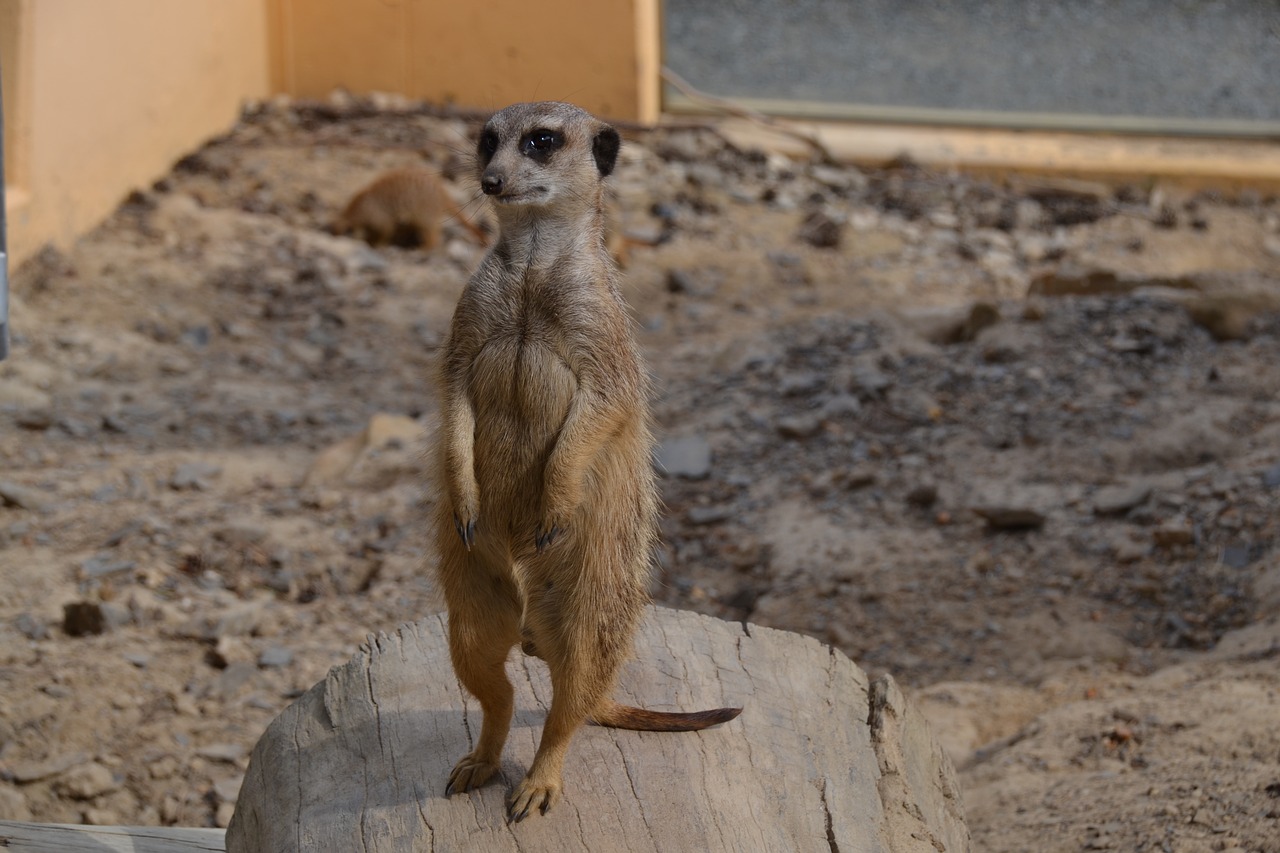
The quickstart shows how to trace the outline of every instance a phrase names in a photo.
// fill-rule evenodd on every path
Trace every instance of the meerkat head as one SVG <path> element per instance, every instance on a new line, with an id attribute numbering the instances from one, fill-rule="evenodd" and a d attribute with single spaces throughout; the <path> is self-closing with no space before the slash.
<path id="1" fill-rule="evenodd" d="M 575 106 L 557 102 L 517 103 L 498 112 L 484 126 L 477 143 L 477 169 L 482 190 L 499 207 L 548 207 L 566 202 L 581 205 L 586 199 L 597 200 L 605 177 L 612 172 L 619 152 L 620 138 L 616 130 Z"/>

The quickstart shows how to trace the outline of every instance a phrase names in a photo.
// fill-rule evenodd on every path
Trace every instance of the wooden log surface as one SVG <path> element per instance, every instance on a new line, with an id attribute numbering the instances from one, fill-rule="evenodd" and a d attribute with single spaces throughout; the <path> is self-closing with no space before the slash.
<path id="1" fill-rule="evenodd" d="M 156 827 L 104 827 L 0 821 L 0 848 L 7 853 L 208 853 L 225 850 L 223 830 L 219 829 Z"/>
<path id="2" fill-rule="evenodd" d="M 869 685 L 866 675 L 843 654 L 809 637 L 657 607 L 649 612 L 615 694 L 620 701 L 661 710 L 692 710 L 742 704 L 743 714 L 729 724 L 697 733 L 649 733 L 585 727 L 573 741 L 565 768 L 565 797 L 551 812 L 508 826 L 503 800 L 531 763 L 551 696 L 544 664 L 515 651 L 507 669 L 516 687 L 516 712 L 499 779 L 477 791 L 444 797 L 449 770 L 479 733 L 480 708 L 460 687 L 449 662 L 443 614 L 373 638 L 348 664 L 336 668 L 273 721 L 255 748 L 226 839 L 228 851 L 596 851 L 880 851 L 968 851 L 968 839 L 954 770 L 922 719 L 888 677 Z"/>

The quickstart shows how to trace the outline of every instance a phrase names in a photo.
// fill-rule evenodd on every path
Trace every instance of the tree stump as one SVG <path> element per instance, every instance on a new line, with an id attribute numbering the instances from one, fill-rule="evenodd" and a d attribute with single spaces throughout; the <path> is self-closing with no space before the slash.
<path id="1" fill-rule="evenodd" d="M 371 639 L 349 663 L 335 669 L 272 722 L 253 752 L 226 841 L 230 853 L 332 850 L 387 851 L 813 851 L 850 853 L 968 851 L 969 841 L 954 769 L 921 718 L 888 676 L 869 685 L 867 676 L 842 653 L 805 636 L 656 607 L 650 610 L 614 696 L 623 702 L 661 710 L 693 710 L 741 704 L 745 710 L 734 722 L 696 733 L 630 732 L 587 726 L 574 738 L 564 770 L 565 798 L 551 811 L 508 826 L 504 798 L 531 763 L 552 690 L 544 664 L 515 650 L 507 670 L 516 686 L 516 714 L 504 755 L 502 778 L 475 792 L 444 796 L 449 771 L 478 734 L 480 711 L 474 699 L 463 692 L 449 664 L 445 616 L 434 616 Z"/>

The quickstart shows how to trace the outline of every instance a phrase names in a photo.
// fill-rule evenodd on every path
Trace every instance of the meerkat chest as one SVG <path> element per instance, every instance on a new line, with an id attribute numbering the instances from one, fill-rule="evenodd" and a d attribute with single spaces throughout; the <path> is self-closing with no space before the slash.
<path id="1" fill-rule="evenodd" d="M 469 390 L 480 421 L 488 417 L 504 422 L 514 419 L 526 425 L 540 424 L 553 431 L 563 422 L 579 383 L 565 356 L 556 329 L 536 318 L 511 317 L 509 321 L 496 324 L 480 349 L 472 366 Z"/>

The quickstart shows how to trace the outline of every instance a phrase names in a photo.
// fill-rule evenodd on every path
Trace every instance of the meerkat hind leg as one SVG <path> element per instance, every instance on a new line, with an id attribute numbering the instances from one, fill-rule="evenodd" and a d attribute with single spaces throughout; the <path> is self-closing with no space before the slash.
<path id="1" fill-rule="evenodd" d="M 572 738 L 594 710 L 601 705 L 612 686 L 619 661 L 607 652 L 602 654 L 582 626 L 570 625 L 568 629 L 555 634 L 534 629 L 535 645 L 549 668 L 553 689 L 552 700 L 534 760 L 525 777 L 512 792 L 508 809 L 509 819 L 519 822 L 535 808 L 544 814 L 559 801 L 563 787 L 562 774 L 565 757 Z M 564 613 L 559 619 L 572 618 Z"/>
<path id="2" fill-rule="evenodd" d="M 448 547 L 465 564 L 461 572 L 454 574 L 446 590 L 449 607 L 449 636 L 451 659 L 460 682 L 480 703 L 483 715 L 480 737 L 471 751 L 457 762 L 450 775 L 446 793 L 464 792 L 484 784 L 498 771 L 503 747 L 507 738 L 514 709 L 514 689 L 506 674 L 505 665 L 510 649 L 519 642 L 519 610 L 509 583 L 481 563 L 476 554 L 466 554 L 460 541 Z M 457 541 L 450 531 L 451 542 Z"/>

